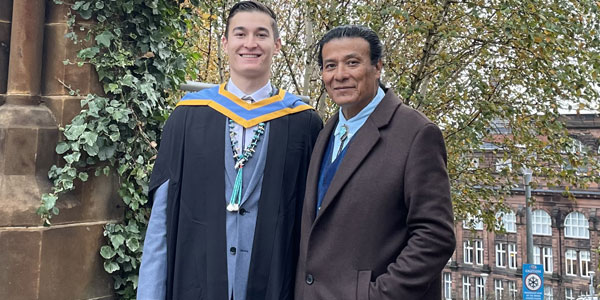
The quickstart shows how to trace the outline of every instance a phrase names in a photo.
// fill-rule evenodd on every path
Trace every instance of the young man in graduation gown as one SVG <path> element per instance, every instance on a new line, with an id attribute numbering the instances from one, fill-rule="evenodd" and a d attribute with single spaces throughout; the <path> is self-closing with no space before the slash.
<path id="1" fill-rule="evenodd" d="M 154 202 L 145 242 L 138 288 L 138 299 L 273 300 L 292 299 L 299 235 L 299 227 L 306 174 L 313 144 L 323 123 L 315 112 L 296 96 L 274 87 L 269 81 L 272 58 L 280 50 L 281 44 L 276 25 L 276 16 L 270 8 L 253 1 L 244 1 L 232 6 L 227 21 L 226 33 L 221 41 L 228 55 L 231 77 L 228 82 L 217 87 L 186 95 L 177 105 L 165 126 L 149 189 Z"/>
<path id="2" fill-rule="evenodd" d="M 441 271 L 454 251 L 455 243 L 449 181 L 446 168 L 446 152 L 441 130 L 422 114 L 402 103 L 392 90 L 380 87 L 382 45 L 375 32 L 363 26 L 342 26 L 327 32 L 319 43 L 322 78 L 329 96 L 341 107 L 339 113 L 330 119 L 321 132 L 315 145 L 309 168 L 301 229 L 300 254 L 296 277 L 295 300 L 339 299 L 350 300 L 441 300 Z"/>

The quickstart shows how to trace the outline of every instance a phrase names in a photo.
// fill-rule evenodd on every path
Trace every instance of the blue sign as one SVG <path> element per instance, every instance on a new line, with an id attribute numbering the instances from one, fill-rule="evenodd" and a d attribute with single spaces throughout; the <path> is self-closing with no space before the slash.
<path id="1" fill-rule="evenodd" d="M 539 264 L 523 264 L 523 300 L 543 300 L 544 295 L 543 274 L 543 265 Z"/>

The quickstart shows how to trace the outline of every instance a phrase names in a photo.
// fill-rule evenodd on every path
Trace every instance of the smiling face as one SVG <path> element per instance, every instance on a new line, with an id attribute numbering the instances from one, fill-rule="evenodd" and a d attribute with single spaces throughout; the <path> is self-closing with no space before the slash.
<path id="1" fill-rule="evenodd" d="M 381 74 L 382 62 L 378 61 L 376 65 L 372 64 L 370 58 L 370 51 L 369 44 L 364 38 L 336 38 L 329 41 L 323 45 L 322 52 L 323 63 L 322 72 L 322 79 L 324 83 L 328 94 L 334 102 L 340 106 L 346 119 L 350 119 L 360 112 L 376 95 L 378 87 L 378 81 Z"/>
<path id="2" fill-rule="evenodd" d="M 272 26 L 272 18 L 268 15 L 261 12 L 254 11 L 252 12 L 240 12 L 236 14 L 231 18 L 226 35 L 222 39 L 223 47 L 226 51 L 229 57 L 230 72 L 232 80 L 237 84 L 246 85 L 245 82 L 253 81 L 260 87 L 267 83 L 270 76 L 270 68 L 273 56 L 277 54 L 281 47 L 281 43 L 280 39 L 275 37 Z"/>

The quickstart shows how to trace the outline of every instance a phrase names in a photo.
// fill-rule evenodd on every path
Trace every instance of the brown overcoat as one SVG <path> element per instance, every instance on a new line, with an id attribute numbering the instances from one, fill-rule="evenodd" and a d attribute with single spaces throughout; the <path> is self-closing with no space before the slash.
<path id="1" fill-rule="evenodd" d="M 404 105 L 389 88 L 383 99 L 349 144 L 345 155 L 324 197 L 320 212 L 316 217 L 317 190 L 321 163 L 330 137 L 338 121 L 337 114 L 329 121 L 319 135 L 312 154 L 308 175 L 301 228 L 300 252 L 296 276 L 295 300 L 441 300 L 441 272 L 455 248 L 455 240 L 449 182 L 446 166 L 446 150 L 440 129 L 419 112 Z"/>

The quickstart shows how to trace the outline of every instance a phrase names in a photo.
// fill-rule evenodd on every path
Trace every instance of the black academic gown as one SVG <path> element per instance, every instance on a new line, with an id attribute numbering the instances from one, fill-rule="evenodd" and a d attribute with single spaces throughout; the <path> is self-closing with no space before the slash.
<path id="1" fill-rule="evenodd" d="M 226 117 L 207 106 L 182 106 L 176 108 L 165 125 L 159 152 L 150 181 L 150 196 L 164 181 L 169 180 L 167 207 L 167 299 L 179 299 L 228 300 L 225 198 L 225 170 L 224 165 Z M 298 250 L 301 216 L 308 165 L 314 143 L 322 126 L 322 121 L 314 110 L 307 110 L 270 120 L 269 142 L 250 265 L 247 300 L 280 300 L 293 299 L 295 272 Z"/>

